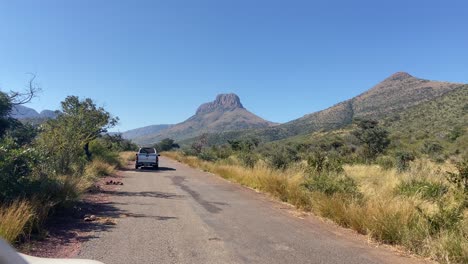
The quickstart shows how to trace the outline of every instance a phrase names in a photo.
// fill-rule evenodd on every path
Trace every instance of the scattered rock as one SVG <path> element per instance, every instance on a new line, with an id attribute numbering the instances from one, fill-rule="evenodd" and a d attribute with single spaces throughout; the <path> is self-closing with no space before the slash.
<path id="1" fill-rule="evenodd" d="M 89 216 L 85 216 L 84 221 L 87 222 L 93 222 L 97 220 L 97 217 L 95 215 L 91 215 Z"/>
<path id="2" fill-rule="evenodd" d="M 115 181 L 112 180 L 108 181 L 107 180 L 106 185 L 123 185 L 123 183 L 119 181 Z"/>
<path id="3" fill-rule="evenodd" d="M 114 219 L 108 218 L 100 218 L 98 222 L 105 225 L 116 225 L 117 223 Z"/>

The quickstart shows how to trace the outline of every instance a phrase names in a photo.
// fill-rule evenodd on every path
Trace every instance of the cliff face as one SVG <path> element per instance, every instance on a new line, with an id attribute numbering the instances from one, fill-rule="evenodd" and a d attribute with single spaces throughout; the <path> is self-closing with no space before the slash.
<path id="1" fill-rule="evenodd" d="M 171 138 L 177 140 L 182 140 L 195 137 L 205 133 L 221 133 L 231 131 L 236 131 L 255 128 L 267 128 L 276 124 L 265 120 L 250 112 L 243 106 L 239 97 L 235 94 L 219 94 L 214 101 L 203 104 L 199 107 L 194 115 L 185 121 L 170 127 L 157 133 L 153 133 L 133 140 L 140 144 L 150 144 L 158 142 L 165 138 Z"/>
<path id="2" fill-rule="evenodd" d="M 245 109 L 242 104 L 239 97 L 235 94 L 231 93 L 232 94 L 221 94 L 216 97 L 215 101 L 207 103 L 201 105 L 196 112 L 196 115 L 207 113 L 215 111 L 231 111 L 237 109 Z"/>

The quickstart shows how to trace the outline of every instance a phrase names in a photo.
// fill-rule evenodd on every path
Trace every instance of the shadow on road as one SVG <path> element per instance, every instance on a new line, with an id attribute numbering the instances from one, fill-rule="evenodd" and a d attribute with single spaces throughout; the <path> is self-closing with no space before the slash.
<path id="1" fill-rule="evenodd" d="M 133 168 L 124 168 L 119 170 L 123 171 L 127 171 L 142 172 L 148 172 L 157 173 L 167 171 L 176 171 L 176 169 L 175 168 L 165 167 L 159 167 L 159 169 L 157 169 L 150 167 L 143 167 L 139 169 L 138 170 Z"/>
<path id="2" fill-rule="evenodd" d="M 99 232 L 109 232 L 119 225 L 119 219 L 132 218 L 150 218 L 159 221 L 164 221 L 177 220 L 177 217 L 140 214 L 135 214 L 123 209 L 119 208 L 119 203 L 100 201 L 85 201 L 76 203 L 73 207 L 59 209 L 55 211 L 46 223 L 45 228 L 47 235 L 43 237 L 36 235 L 31 235 L 31 240 L 20 248 L 20 251 L 27 254 L 42 257 L 49 257 L 58 255 L 66 248 L 76 248 L 78 244 L 100 237 Z M 145 196 L 161 198 L 168 198 L 175 197 L 175 195 L 160 193 L 138 193 L 137 196 Z M 90 222 L 85 222 L 84 219 L 88 215 L 96 215 L 98 220 Z M 119 195 L 126 195 L 123 192 Z"/>
<path id="3" fill-rule="evenodd" d="M 169 199 L 173 199 L 182 198 L 185 196 L 181 195 L 178 195 L 173 193 L 169 193 L 154 191 L 131 192 L 125 191 L 102 191 L 103 193 L 111 195 L 119 196 L 140 197 L 149 197 L 154 198 Z"/>

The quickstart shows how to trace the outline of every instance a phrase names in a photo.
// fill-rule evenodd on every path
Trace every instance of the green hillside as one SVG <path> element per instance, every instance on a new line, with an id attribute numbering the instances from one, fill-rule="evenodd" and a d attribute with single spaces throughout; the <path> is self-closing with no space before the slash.
<path id="1" fill-rule="evenodd" d="M 322 131 L 329 131 L 347 127 L 357 118 L 382 120 L 390 116 L 395 117 L 400 113 L 420 104 L 430 101 L 443 95 L 451 91 L 466 88 L 466 85 L 453 83 L 426 80 L 414 77 L 406 73 L 395 73 L 378 84 L 369 90 L 353 98 L 337 104 L 327 109 L 313 113 L 287 123 L 276 126 L 259 129 L 254 129 L 238 131 L 220 131 L 222 132 L 207 135 L 208 142 L 213 145 L 225 143 L 229 140 L 247 138 L 257 138 L 264 142 L 275 141 Z M 193 138 L 180 142 L 187 145 L 197 139 Z"/>

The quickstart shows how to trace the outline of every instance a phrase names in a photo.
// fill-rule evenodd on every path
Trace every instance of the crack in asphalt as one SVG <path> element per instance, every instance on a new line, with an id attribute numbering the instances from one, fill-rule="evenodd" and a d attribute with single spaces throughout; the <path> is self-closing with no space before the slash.
<path id="1" fill-rule="evenodd" d="M 223 209 L 214 204 L 223 205 L 223 203 L 211 202 L 204 200 L 199 193 L 193 190 L 188 186 L 183 183 L 185 181 L 185 177 L 179 176 L 173 176 L 175 177 L 170 177 L 174 185 L 178 186 L 184 191 L 194 198 L 194 200 L 198 203 L 209 212 L 215 214 L 220 213 Z"/>

